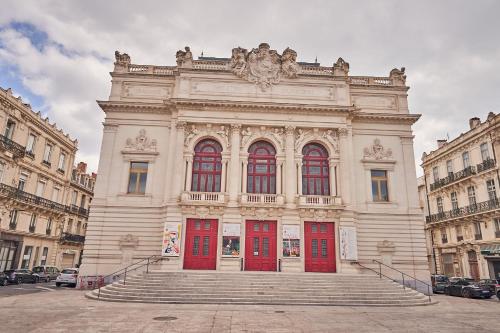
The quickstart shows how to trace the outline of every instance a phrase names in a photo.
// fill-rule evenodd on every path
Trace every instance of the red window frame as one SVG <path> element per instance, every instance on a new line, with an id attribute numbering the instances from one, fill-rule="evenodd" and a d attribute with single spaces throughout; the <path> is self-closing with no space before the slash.
<path id="1" fill-rule="evenodd" d="M 276 150 L 271 144 L 265 141 L 258 141 L 249 146 L 249 152 L 247 170 L 247 193 L 251 193 L 276 194 Z"/>
<path id="2" fill-rule="evenodd" d="M 324 146 L 317 143 L 309 143 L 303 147 L 302 152 L 303 156 L 302 167 L 302 195 L 330 195 L 330 185 L 328 153 Z"/>
<path id="3" fill-rule="evenodd" d="M 221 162 L 222 158 L 221 151 L 222 153 L 222 146 L 216 141 L 212 139 L 206 139 L 201 141 L 195 146 L 194 153 L 192 173 L 191 191 L 196 192 L 220 192 L 221 188 L 222 164 Z"/>

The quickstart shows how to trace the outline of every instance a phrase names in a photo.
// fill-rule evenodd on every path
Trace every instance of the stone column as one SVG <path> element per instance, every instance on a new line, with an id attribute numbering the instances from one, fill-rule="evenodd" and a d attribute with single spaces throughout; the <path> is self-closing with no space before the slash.
<path id="1" fill-rule="evenodd" d="M 282 168 L 283 162 L 281 159 L 276 161 L 276 194 L 282 194 Z"/>
<path id="2" fill-rule="evenodd" d="M 220 192 L 225 193 L 226 191 L 226 181 L 227 165 L 227 161 L 226 159 L 222 159 L 221 164 L 222 164 L 221 175 L 221 181 Z"/>
<path id="3" fill-rule="evenodd" d="M 184 163 L 174 162 L 173 187 L 172 185 L 171 199 L 175 199 L 179 196 L 182 191 L 182 181 L 184 178 L 185 167 Z M 176 138 L 175 142 L 176 146 L 175 157 L 175 161 L 184 161 L 183 155 L 184 139 L 184 134 L 186 123 L 184 122 L 178 122 L 176 126 L 177 131 L 176 132 Z"/>
<path id="4" fill-rule="evenodd" d="M 165 173 L 166 171 L 165 199 L 170 201 L 174 201 L 175 199 L 173 188 L 174 174 L 174 169 L 175 163 L 174 165 L 176 146 L 176 120 L 172 118 L 171 124 L 169 129 L 170 133 L 169 137 L 166 168 Z M 184 143 L 178 148 L 182 150 L 184 144 Z"/>
<path id="5" fill-rule="evenodd" d="M 403 155 L 403 164 L 406 175 L 405 174 L 406 184 L 405 191 L 407 198 L 407 205 L 409 210 L 418 211 L 419 203 L 418 192 L 417 187 L 418 189 L 417 179 L 414 175 L 416 174 L 413 145 L 413 136 L 401 136 L 400 139 L 402 147 Z M 399 194 L 391 193 L 393 198 Z M 404 199 L 400 198 L 400 203 Z M 393 193 L 395 190 L 393 187 Z M 391 201 L 393 200 L 389 197 Z"/>
<path id="6" fill-rule="evenodd" d="M 297 169 L 297 173 L 298 187 L 297 185 L 299 195 L 303 195 L 302 188 L 303 190 L 302 175 L 302 160 L 297 160 L 296 163 Z"/>
<path id="7" fill-rule="evenodd" d="M 285 178 L 286 182 L 285 187 L 285 201 L 287 205 L 294 205 L 296 192 L 296 180 L 295 159 L 294 155 L 295 149 L 294 145 L 295 143 L 295 126 L 286 126 L 285 145 L 285 167 L 286 165 L 285 174 Z"/>
<path id="8" fill-rule="evenodd" d="M 243 162 L 242 160 L 242 187 L 241 189 L 242 193 L 247 193 L 247 178 L 248 164 L 248 160 L 244 160 Z"/>
<path id="9" fill-rule="evenodd" d="M 336 192 L 337 184 L 335 184 L 335 165 L 333 161 L 334 160 L 330 158 L 329 161 L 329 176 L 330 192 L 330 196 L 336 196 Z"/>
<path id="10" fill-rule="evenodd" d="M 340 180 L 340 194 L 342 198 L 343 203 L 347 204 L 351 204 L 351 193 L 350 188 L 352 184 L 350 182 L 349 160 L 348 134 L 348 130 L 345 128 L 341 128 L 339 131 L 339 137 L 340 159 Z"/>
<path id="11" fill-rule="evenodd" d="M 229 186 L 229 206 L 233 206 L 233 207 L 237 205 L 237 201 L 239 189 L 240 179 L 239 172 L 240 164 L 239 160 L 240 144 L 240 134 L 241 124 L 231 124 L 231 152 L 229 169 L 230 173 L 230 176 L 228 180 Z"/>
<path id="12" fill-rule="evenodd" d="M 185 191 L 191 191 L 192 177 L 193 158 L 194 157 L 190 156 L 187 159 L 187 169 L 186 174 Z"/>

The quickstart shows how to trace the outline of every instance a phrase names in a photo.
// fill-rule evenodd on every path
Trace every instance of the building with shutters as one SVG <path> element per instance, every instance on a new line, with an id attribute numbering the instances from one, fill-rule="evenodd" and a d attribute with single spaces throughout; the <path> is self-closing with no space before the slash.
<path id="1" fill-rule="evenodd" d="M 408 111 L 404 69 L 394 69 L 385 77 L 349 76 L 349 63 L 340 58 L 331 66 L 296 61 L 297 53 L 288 47 L 281 54 L 264 42 L 254 49 L 233 48 L 230 58 L 200 57 L 194 61 L 189 47 L 176 53 L 177 66 L 133 65 L 130 56 L 117 52 L 109 100 L 98 102 L 105 114 L 99 174 L 89 219 L 81 275 L 104 275 L 150 255 L 162 255 L 169 259 L 161 264 L 164 270 L 201 269 L 210 270 L 356 273 L 361 271 L 358 263 L 372 267 L 374 258 L 423 279 L 429 279 L 425 247 L 424 226 L 417 190 L 411 125 L 420 117 Z"/>
<path id="2" fill-rule="evenodd" d="M 470 129 L 451 141 L 438 140 L 438 148 L 428 154 L 424 153 L 422 160 L 424 175 L 419 190 L 426 209 L 426 233 L 428 241 L 428 254 L 432 271 L 450 276 L 462 276 L 476 278 L 500 278 L 500 207 L 497 188 L 500 182 L 498 166 L 500 116 L 490 112 L 483 122 L 476 117 L 469 120 Z"/>
<path id="3" fill-rule="evenodd" d="M 29 269 L 38 265 L 54 265 L 61 268 L 78 264 L 83 246 L 86 222 L 88 217 L 88 205 L 92 197 L 92 191 L 95 175 L 85 176 L 85 187 L 71 177 L 77 148 L 77 141 L 72 139 L 54 124 L 49 123 L 48 118 L 42 118 L 40 114 L 33 112 L 29 104 L 24 103 L 20 97 L 14 97 L 10 89 L 4 90 L 0 88 L 0 236 L 0 272 L 9 269 L 25 268 Z M 78 192 L 78 201 L 70 201 L 74 191 Z M 81 192 L 85 192 L 82 200 Z M 72 222 L 74 227 L 68 227 Z"/>

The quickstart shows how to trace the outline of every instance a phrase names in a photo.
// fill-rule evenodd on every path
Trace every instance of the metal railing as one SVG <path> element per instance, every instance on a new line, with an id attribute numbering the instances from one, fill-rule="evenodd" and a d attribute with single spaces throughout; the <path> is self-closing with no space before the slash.
<path id="1" fill-rule="evenodd" d="M 495 167 L 496 164 L 494 159 L 488 158 L 481 163 L 476 166 L 478 174 L 479 173 L 488 170 Z"/>
<path id="2" fill-rule="evenodd" d="M 404 291 L 408 287 L 413 290 L 418 291 L 417 282 L 421 283 L 427 287 L 427 295 L 430 304 L 432 302 L 431 298 L 432 290 L 432 286 L 426 282 L 420 280 L 415 277 L 401 271 L 391 266 L 385 264 L 377 260 L 373 259 L 372 262 L 378 264 L 378 271 L 372 268 L 363 265 L 358 262 L 355 263 L 362 267 L 376 273 L 381 280 L 383 276 L 384 277 L 392 281 L 402 285 Z M 400 274 L 401 274 L 401 281 L 400 281 L 382 273 L 382 266 L 386 267 Z M 413 288 L 411 283 L 406 283 L 412 280 L 415 282 Z"/>
<path id="3" fill-rule="evenodd" d="M 107 275 L 102 277 L 102 284 L 99 284 L 97 298 L 100 299 L 100 292 L 101 288 L 105 285 L 106 278 L 112 277 L 113 283 L 123 275 L 123 285 L 126 285 L 127 274 L 140 268 L 146 266 L 146 273 L 149 273 L 149 265 L 156 263 L 163 260 L 170 260 L 160 255 L 154 255 L 149 257 L 148 257 L 127 266 L 119 270 Z"/>
<path id="4" fill-rule="evenodd" d="M 483 202 L 473 204 L 456 209 L 451 210 L 430 215 L 426 217 L 426 222 L 429 223 L 436 222 L 444 220 L 451 219 L 484 212 L 499 208 L 500 208 L 500 202 L 498 198 L 494 198 Z"/>
<path id="5" fill-rule="evenodd" d="M 433 191 L 437 189 L 448 185 L 457 181 L 465 178 L 470 176 L 474 174 L 476 174 L 476 169 L 473 165 L 455 173 L 450 173 L 447 177 L 440 179 L 436 180 L 433 184 L 430 185 L 430 190 Z"/>
<path id="6" fill-rule="evenodd" d="M 20 158 L 24 157 L 25 153 L 25 147 L 17 143 L 3 135 L 0 135 L 0 147 L 11 152 L 15 158 L 19 157 Z"/>
<path id="7" fill-rule="evenodd" d="M 83 208 L 76 205 L 69 205 L 71 206 L 66 206 L 67 208 L 67 212 L 79 215 L 83 217 L 88 217 L 89 211 L 88 213 L 88 209 Z"/>
<path id="8" fill-rule="evenodd" d="M 61 235 L 60 240 L 64 242 L 81 243 L 83 244 L 85 241 L 85 236 L 77 235 L 79 234 L 74 234 L 66 232 L 63 232 Z"/>

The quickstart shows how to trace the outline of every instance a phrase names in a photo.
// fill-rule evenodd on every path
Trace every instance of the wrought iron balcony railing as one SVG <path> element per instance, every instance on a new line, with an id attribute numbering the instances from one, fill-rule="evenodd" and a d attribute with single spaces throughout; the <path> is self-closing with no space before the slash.
<path id="1" fill-rule="evenodd" d="M 17 143 L 3 135 L 0 135 L 0 147 L 6 150 L 11 152 L 15 158 L 20 158 L 24 157 L 25 153 L 25 147 Z"/>
<path id="2" fill-rule="evenodd" d="M 62 232 L 60 240 L 63 242 L 79 243 L 83 244 L 85 240 L 85 236 L 64 232 Z"/>
<path id="3" fill-rule="evenodd" d="M 478 174 L 479 173 L 495 167 L 495 163 L 496 164 L 494 159 L 488 158 L 481 163 L 476 166 Z"/>
<path id="4" fill-rule="evenodd" d="M 31 194 L 14 187 L 4 184 L 0 184 L 0 194 L 8 197 L 25 203 L 44 207 L 49 209 L 56 210 L 62 212 L 66 212 L 67 209 L 65 205 Z"/>
<path id="5" fill-rule="evenodd" d="M 465 178 L 474 174 L 476 174 L 476 169 L 473 165 L 455 173 L 450 173 L 447 177 L 440 179 L 436 181 L 432 184 L 430 186 L 430 190 L 433 191 L 437 189 L 450 184 L 457 181 Z"/>
<path id="6" fill-rule="evenodd" d="M 457 209 L 451 210 L 430 215 L 425 218 L 427 223 L 437 222 L 450 219 L 462 217 L 474 214 L 481 213 L 500 208 L 500 200 L 497 198 L 463 207 Z"/>
<path id="7" fill-rule="evenodd" d="M 67 212 L 70 213 L 76 214 L 83 217 L 88 217 L 89 212 L 88 209 L 83 208 L 76 205 L 69 205 L 71 206 L 66 206 L 67 208 Z"/>

